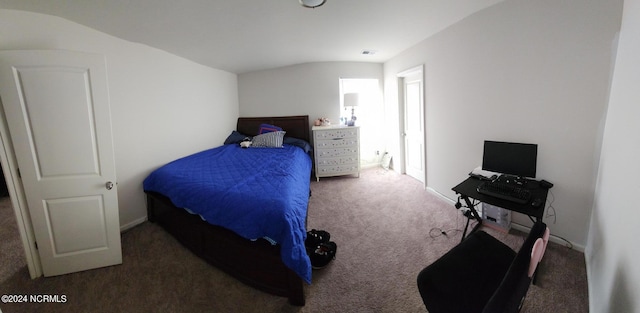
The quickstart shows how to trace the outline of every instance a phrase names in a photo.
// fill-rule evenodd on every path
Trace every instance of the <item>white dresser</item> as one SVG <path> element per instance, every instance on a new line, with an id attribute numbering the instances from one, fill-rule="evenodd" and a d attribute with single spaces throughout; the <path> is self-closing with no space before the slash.
<path id="1" fill-rule="evenodd" d="M 312 128 L 314 143 L 315 171 L 316 178 L 319 182 L 320 177 L 337 176 L 355 174 L 359 177 L 360 169 L 359 126 L 315 126 Z"/>

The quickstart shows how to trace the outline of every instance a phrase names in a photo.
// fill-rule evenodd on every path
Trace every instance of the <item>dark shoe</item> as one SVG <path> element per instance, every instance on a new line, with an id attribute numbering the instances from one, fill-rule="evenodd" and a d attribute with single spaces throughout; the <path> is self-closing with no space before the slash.
<path id="1" fill-rule="evenodd" d="M 311 251 L 308 250 L 311 263 L 313 269 L 322 269 L 332 261 L 335 257 L 337 250 L 337 246 L 335 242 L 325 242 L 327 243 L 322 243 L 318 245 L 315 249 L 310 249 Z"/>
<path id="2" fill-rule="evenodd" d="M 327 243 L 330 239 L 330 235 L 327 231 L 321 230 L 312 229 L 312 230 L 307 232 L 307 237 L 305 241 L 305 245 L 307 249 L 312 249 L 323 243 Z"/>

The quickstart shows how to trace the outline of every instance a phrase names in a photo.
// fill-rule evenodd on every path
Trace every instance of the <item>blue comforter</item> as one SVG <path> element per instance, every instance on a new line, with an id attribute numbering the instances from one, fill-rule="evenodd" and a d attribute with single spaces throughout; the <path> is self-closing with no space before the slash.
<path id="1" fill-rule="evenodd" d="M 182 207 L 200 215 L 209 223 L 227 228 L 248 239 L 271 238 L 281 245 L 281 256 L 284 263 L 307 282 L 311 283 L 311 267 L 304 243 L 306 236 L 305 224 L 310 186 L 311 159 L 303 150 L 296 146 L 286 145 L 282 148 L 252 148 L 244 149 L 235 144 L 229 144 L 201 152 L 176 160 L 161 167 L 150 174 L 143 182 L 144 190 L 158 192 L 168 197 L 178 207 Z"/>

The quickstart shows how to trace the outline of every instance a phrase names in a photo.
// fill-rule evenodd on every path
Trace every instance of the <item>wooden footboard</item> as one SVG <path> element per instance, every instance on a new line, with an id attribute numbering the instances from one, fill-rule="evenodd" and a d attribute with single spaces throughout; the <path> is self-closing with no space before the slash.
<path id="1" fill-rule="evenodd" d="M 287 297 L 292 305 L 304 306 L 305 300 L 302 279 L 284 264 L 280 258 L 280 245 L 274 246 L 264 239 L 253 241 L 243 238 L 231 231 L 221 227 L 212 225 L 204 221 L 198 216 L 176 207 L 167 197 L 155 192 L 147 192 L 147 208 L 149 221 L 159 224 L 180 242 L 198 256 L 241 281 L 258 289 L 275 295 Z"/>

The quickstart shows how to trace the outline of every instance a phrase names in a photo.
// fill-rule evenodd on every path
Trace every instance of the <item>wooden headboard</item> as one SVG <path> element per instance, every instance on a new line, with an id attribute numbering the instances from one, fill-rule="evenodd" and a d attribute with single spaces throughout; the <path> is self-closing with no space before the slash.
<path id="1" fill-rule="evenodd" d="M 253 136 L 258 135 L 260 125 L 264 123 L 274 125 L 280 127 L 286 132 L 285 136 L 292 137 L 305 140 L 310 143 L 310 136 L 309 119 L 308 115 L 303 115 L 299 116 L 264 117 L 240 117 L 238 118 L 236 130 L 243 134 Z"/>

